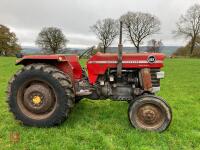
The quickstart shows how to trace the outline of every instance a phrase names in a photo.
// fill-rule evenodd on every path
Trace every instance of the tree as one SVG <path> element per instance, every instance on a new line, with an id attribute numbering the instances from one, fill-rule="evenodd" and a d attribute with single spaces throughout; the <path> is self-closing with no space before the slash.
<path id="1" fill-rule="evenodd" d="M 147 37 L 158 32 L 160 29 L 160 22 L 158 18 L 157 17 L 147 13 L 135 12 L 128 12 L 120 17 L 120 19 L 123 23 L 123 28 L 127 36 L 128 40 L 132 42 L 136 48 L 138 53 L 140 52 L 140 45 L 146 37 Z"/>
<path id="2" fill-rule="evenodd" d="M 195 43 L 198 48 L 200 48 L 200 34 L 198 37 L 197 35 L 196 42 L 197 43 Z"/>
<path id="3" fill-rule="evenodd" d="M 21 48 L 19 44 L 17 42 L 18 40 L 15 34 L 16 33 L 11 32 L 9 28 L 3 25 L 0 25 L 0 55 L 6 56 L 11 55 L 13 55 L 17 53 Z"/>
<path id="4" fill-rule="evenodd" d="M 46 27 L 44 28 L 43 28 L 41 32 L 39 34 L 36 41 L 36 45 L 37 45 L 43 49 L 43 50 L 47 50 L 53 52 L 55 54 L 60 50 L 64 48 L 65 48 L 66 44 L 68 41 L 63 33 L 62 33 L 61 29 L 54 27 Z"/>
<path id="5" fill-rule="evenodd" d="M 113 19 L 108 18 L 106 19 L 100 20 L 95 23 L 97 24 L 94 24 L 91 28 L 91 29 L 96 35 L 103 45 L 103 52 L 105 53 L 107 48 L 109 47 L 117 36 L 119 32 L 118 30 L 118 26 L 117 21 L 116 21 Z"/>
<path id="6" fill-rule="evenodd" d="M 181 47 L 176 50 L 172 55 L 173 56 L 189 56 L 189 52 L 188 49 L 190 45 L 189 46 L 189 42 L 185 47 Z"/>
<path id="7" fill-rule="evenodd" d="M 176 34 L 178 35 L 182 35 L 186 37 L 186 38 L 190 38 L 191 45 L 190 48 L 190 55 L 192 55 L 195 47 L 195 45 L 197 38 L 200 34 L 200 5 L 196 4 L 194 5 L 188 9 L 185 15 L 181 15 L 178 22 L 177 23 L 177 29 Z"/>
<path id="8" fill-rule="evenodd" d="M 188 52 L 188 49 L 190 49 L 192 45 L 192 41 L 189 41 L 186 46 L 182 47 L 181 47 L 175 51 L 177 52 L 174 53 L 174 55 L 179 56 L 190 56 L 191 55 L 189 50 Z M 200 57 L 200 36 L 197 36 L 195 43 L 195 47 L 194 47 L 192 56 L 199 57 Z"/>
<path id="9" fill-rule="evenodd" d="M 103 52 L 103 45 L 100 41 L 100 43 L 98 43 L 97 48 L 98 53 L 99 52 Z"/>
<path id="10" fill-rule="evenodd" d="M 157 53 L 155 52 L 160 52 L 163 46 L 163 42 L 160 40 L 158 41 L 154 39 L 153 39 L 149 41 L 148 42 L 147 51 L 150 52 Z"/>

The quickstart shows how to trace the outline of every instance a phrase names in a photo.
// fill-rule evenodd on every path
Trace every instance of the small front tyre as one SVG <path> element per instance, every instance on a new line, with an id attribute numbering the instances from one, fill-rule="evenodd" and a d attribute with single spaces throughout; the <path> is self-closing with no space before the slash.
<path id="1" fill-rule="evenodd" d="M 172 118 L 172 114 L 171 109 L 164 100 L 159 97 L 152 95 L 144 95 L 137 98 L 133 101 L 131 102 L 129 106 L 128 113 L 129 120 L 132 126 L 136 128 L 144 130 L 151 131 L 161 132 L 166 130 L 169 126 L 171 122 Z"/>

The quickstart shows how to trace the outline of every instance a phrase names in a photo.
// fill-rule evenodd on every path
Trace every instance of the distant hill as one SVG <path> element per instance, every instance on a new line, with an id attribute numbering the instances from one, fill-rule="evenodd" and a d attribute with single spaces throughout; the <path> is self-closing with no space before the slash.
<path id="1" fill-rule="evenodd" d="M 78 55 L 82 54 L 85 50 L 86 49 L 78 48 L 67 48 L 59 52 L 61 54 L 78 54 Z M 21 52 L 25 54 L 42 54 L 44 53 L 41 49 L 33 47 L 23 47 L 23 50 Z M 161 52 L 169 56 L 173 54 L 179 47 L 180 49 L 180 46 L 163 46 Z M 123 47 L 123 52 L 129 53 L 136 52 L 136 48 L 134 47 Z M 107 53 L 108 52 L 112 53 L 117 52 L 118 48 L 116 47 L 110 47 L 107 49 Z M 143 46 L 140 48 L 141 52 L 145 52 L 147 50 L 147 46 Z"/>
<path id="2" fill-rule="evenodd" d="M 169 56 L 173 54 L 179 47 L 180 49 L 180 46 L 163 46 L 161 52 Z M 137 52 L 135 47 L 123 47 L 123 52 L 129 53 L 133 52 Z M 117 49 L 119 48 L 115 47 L 109 47 L 107 50 L 107 52 L 117 52 Z M 147 46 L 142 46 L 140 49 L 141 52 L 146 52 L 147 50 Z"/>
<path id="3" fill-rule="evenodd" d="M 33 47 L 22 47 L 21 53 L 26 54 L 39 54 L 43 53 L 41 49 Z"/>
<path id="4" fill-rule="evenodd" d="M 21 53 L 26 54 L 43 54 L 46 52 L 42 50 L 43 49 L 32 47 L 22 47 Z M 68 49 L 64 49 L 58 52 L 61 54 L 80 54 L 85 51 L 83 50 L 85 49 L 77 48 L 66 48 Z"/>

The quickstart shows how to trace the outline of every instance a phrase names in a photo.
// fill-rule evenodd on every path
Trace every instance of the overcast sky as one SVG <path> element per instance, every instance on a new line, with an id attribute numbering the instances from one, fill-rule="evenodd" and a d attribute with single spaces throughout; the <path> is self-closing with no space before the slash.
<path id="1" fill-rule="evenodd" d="M 162 24 L 160 33 L 155 35 L 151 38 L 161 39 L 165 45 L 185 45 L 185 39 L 181 38 L 175 38 L 171 32 L 176 29 L 176 23 L 181 14 L 184 14 L 187 9 L 192 5 L 196 3 L 200 3 L 200 0 L 0 0 L 0 24 L 6 25 L 11 28 L 11 30 L 15 32 L 19 40 L 19 43 L 25 46 L 35 46 L 35 40 L 42 27 L 46 27 L 53 26 L 61 28 L 64 33 L 69 40 L 68 47 L 85 47 L 97 44 L 98 40 L 95 36 L 90 30 L 89 27 L 95 23 L 99 19 L 107 18 L 108 17 L 116 19 L 128 11 L 138 11 L 150 13 L 158 16 Z M 127 42 L 123 45 L 130 45 Z M 144 46 L 145 45 L 148 39 L 144 42 Z M 117 44 L 116 40 L 113 45 Z"/>

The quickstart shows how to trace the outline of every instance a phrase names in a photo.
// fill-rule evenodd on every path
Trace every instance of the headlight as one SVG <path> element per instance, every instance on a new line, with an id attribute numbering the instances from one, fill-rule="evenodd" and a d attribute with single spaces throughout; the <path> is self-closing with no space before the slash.
<path id="1" fill-rule="evenodd" d="M 161 71 L 156 73 L 157 79 L 161 79 L 164 78 L 165 75 L 163 74 L 165 74 L 164 71 Z"/>

